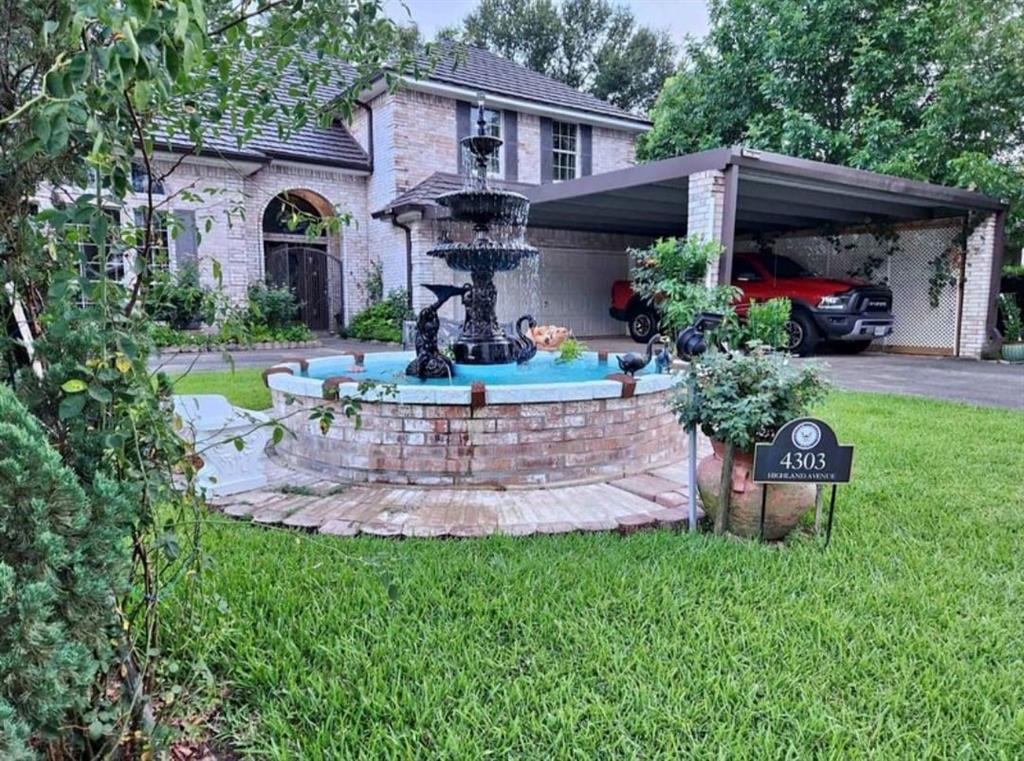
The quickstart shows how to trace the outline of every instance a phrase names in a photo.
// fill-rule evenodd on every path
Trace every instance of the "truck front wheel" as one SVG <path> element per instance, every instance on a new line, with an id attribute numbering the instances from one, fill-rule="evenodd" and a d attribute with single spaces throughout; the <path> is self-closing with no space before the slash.
<path id="1" fill-rule="evenodd" d="M 659 320 L 655 311 L 646 306 L 633 311 L 628 321 L 628 327 L 631 338 L 638 343 L 647 343 L 657 330 Z"/>
<path id="2" fill-rule="evenodd" d="M 813 354 L 820 339 L 816 325 L 810 315 L 802 311 L 794 311 L 785 327 L 787 340 L 785 349 L 790 352 L 799 356 L 807 356 Z"/>

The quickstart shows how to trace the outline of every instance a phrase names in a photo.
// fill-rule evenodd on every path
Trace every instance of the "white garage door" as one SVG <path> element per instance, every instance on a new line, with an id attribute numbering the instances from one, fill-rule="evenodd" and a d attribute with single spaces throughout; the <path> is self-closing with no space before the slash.
<path id="1" fill-rule="evenodd" d="M 498 315 L 501 321 L 508 322 L 525 313 L 532 313 L 540 324 L 552 324 L 569 327 L 577 336 L 620 335 L 624 330 L 624 323 L 612 319 L 608 313 L 612 283 L 616 280 L 628 278 L 628 258 L 624 251 L 591 251 L 575 249 L 542 249 L 532 266 L 528 265 L 518 272 L 498 274 L 496 281 L 499 290 Z"/>

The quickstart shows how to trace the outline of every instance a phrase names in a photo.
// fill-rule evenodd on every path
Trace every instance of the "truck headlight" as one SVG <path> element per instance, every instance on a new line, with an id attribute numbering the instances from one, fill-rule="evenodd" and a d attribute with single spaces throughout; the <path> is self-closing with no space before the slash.
<path id="1" fill-rule="evenodd" d="M 823 296 L 818 303 L 817 307 L 819 310 L 836 311 L 842 311 L 847 309 L 849 305 L 849 296 L 841 295 Z"/>

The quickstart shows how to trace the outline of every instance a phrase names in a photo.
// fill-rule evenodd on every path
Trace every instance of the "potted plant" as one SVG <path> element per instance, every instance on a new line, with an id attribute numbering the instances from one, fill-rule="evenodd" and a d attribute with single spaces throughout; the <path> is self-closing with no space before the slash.
<path id="1" fill-rule="evenodd" d="M 1011 294 L 1001 292 L 999 296 L 998 305 L 1003 318 L 1003 344 L 1001 350 L 1002 358 L 1010 362 L 1024 362 L 1024 320 L 1019 306 Z"/>
<path id="2" fill-rule="evenodd" d="M 715 518 L 715 533 L 730 532 L 738 536 L 753 537 L 758 535 L 762 487 L 752 482 L 753 449 L 756 442 L 770 442 L 785 423 L 807 414 L 812 406 L 823 399 L 827 391 L 827 383 L 816 366 L 794 366 L 787 355 L 761 348 L 746 353 L 711 351 L 689 364 L 690 385 L 698 390 L 692 396 L 682 389 L 673 402 L 673 407 L 684 427 L 696 426 L 711 439 L 714 452 L 699 462 L 697 477 L 698 490 L 706 513 Z M 765 533 L 766 539 L 780 539 L 787 534 L 814 503 L 816 490 L 812 484 L 771 485 L 768 491 Z M 720 509 L 726 489 L 725 509 Z"/>

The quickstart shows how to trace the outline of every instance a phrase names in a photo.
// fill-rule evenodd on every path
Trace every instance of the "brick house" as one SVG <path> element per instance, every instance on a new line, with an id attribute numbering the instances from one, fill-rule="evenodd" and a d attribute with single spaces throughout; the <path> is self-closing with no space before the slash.
<path id="1" fill-rule="evenodd" d="M 383 80 L 363 95 L 353 123 L 323 129 L 311 125 L 282 142 L 269 130 L 239 150 L 231 139 L 212 140 L 200 155 L 186 156 L 160 189 L 179 232 L 165 237 L 171 269 L 195 262 L 207 284 L 213 282 L 214 261 L 220 264 L 223 288 L 233 300 L 243 300 L 248 284 L 265 281 L 293 286 L 303 303 L 302 318 L 312 329 L 333 329 L 366 306 L 365 283 L 373 261 L 382 267 L 384 290 L 407 289 L 417 310 L 430 299 L 421 282 L 452 281 L 443 264 L 424 255 L 438 233 L 427 209 L 438 192 L 462 185 L 459 139 L 469 133 L 472 107 L 483 94 L 492 131 L 506 141 L 492 171 L 494 183 L 522 187 L 565 180 L 634 165 L 634 138 L 650 126 L 646 120 L 483 50 L 468 48 L 455 66 L 450 59 L 442 60 L 427 79 L 404 78 L 397 92 L 388 92 Z M 541 257 L 539 279 L 556 279 L 568 252 L 592 252 L 598 261 L 614 251 L 615 264 L 605 266 L 596 316 L 582 332 L 621 332 L 621 326 L 606 317 L 605 297 L 612 278 L 625 274 L 622 236 L 577 236 L 553 233 L 540 235 L 534 243 L 555 253 Z M 340 233 L 313 241 L 280 223 L 282 200 L 312 214 L 349 216 Z M 157 170 L 182 157 L 173 147 L 156 155 Z M 136 191 L 143 190 L 145 177 L 140 169 Z M 129 197 L 129 217 L 133 200 L 142 206 L 142 195 Z M 190 200 L 189 189 L 203 198 Z"/>

